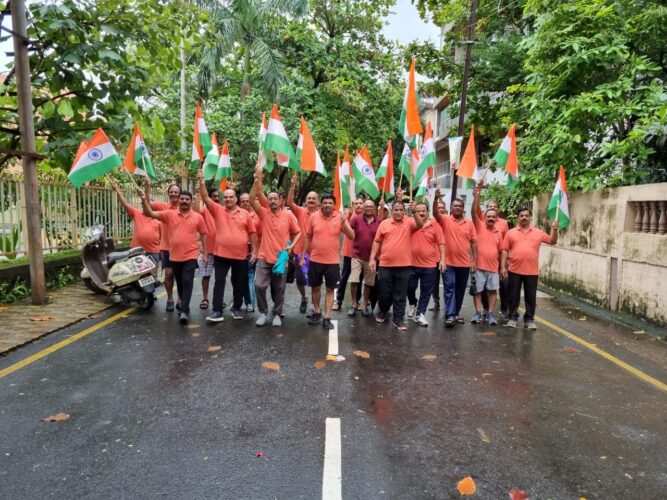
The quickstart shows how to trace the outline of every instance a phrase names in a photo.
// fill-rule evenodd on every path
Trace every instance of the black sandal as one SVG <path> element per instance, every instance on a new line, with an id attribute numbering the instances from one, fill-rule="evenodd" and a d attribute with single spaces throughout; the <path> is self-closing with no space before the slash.
<path id="1" fill-rule="evenodd" d="M 209 308 L 209 303 L 208 299 L 203 299 L 200 304 L 200 309 L 204 310 Z"/>

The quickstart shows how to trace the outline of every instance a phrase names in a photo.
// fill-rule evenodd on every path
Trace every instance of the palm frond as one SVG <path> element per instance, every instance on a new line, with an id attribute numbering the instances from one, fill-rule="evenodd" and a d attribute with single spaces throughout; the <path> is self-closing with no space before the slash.
<path id="1" fill-rule="evenodd" d="M 276 13 L 285 14 L 296 18 L 301 17 L 307 14 L 309 10 L 309 0 L 266 0 L 261 7 L 264 13 Z"/>
<path id="2" fill-rule="evenodd" d="M 271 48 L 262 40 L 258 38 L 253 41 L 251 50 L 252 56 L 258 66 L 259 74 L 262 85 L 270 94 L 274 99 L 278 96 L 282 85 L 285 79 L 285 70 L 282 55 L 276 50 Z"/>

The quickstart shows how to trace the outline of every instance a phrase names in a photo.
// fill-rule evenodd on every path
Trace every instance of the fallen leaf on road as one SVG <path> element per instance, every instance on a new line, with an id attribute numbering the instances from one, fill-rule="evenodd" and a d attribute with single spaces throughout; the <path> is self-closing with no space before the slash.
<path id="1" fill-rule="evenodd" d="M 483 372 L 482 377 L 490 377 L 494 374 L 490 373 L 486 372 L 488 373 L 484 373 Z"/>
<path id="2" fill-rule="evenodd" d="M 208 347 L 207 352 L 217 352 L 221 350 L 222 348 L 222 346 L 216 345 L 212 345 Z"/>
<path id="3" fill-rule="evenodd" d="M 645 334 L 646 332 L 642 330 L 637 330 L 639 331 L 635 331 L 632 333 L 637 334 Z M 1 308 L 0 311 L 2 310 Z"/>
<path id="4" fill-rule="evenodd" d="M 576 353 L 581 352 L 580 350 L 573 346 L 567 346 L 563 348 L 569 352 Z"/>
<path id="5" fill-rule="evenodd" d="M 200 335 L 200 333 L 194 332 L 190 334 L 192 335 L 190 336 L 195 337 L 199 337 Z"/>
<path id="6" fill-rule="evenodd" d="M 256 451 L 256 454 L 255 454 L 257 458 L 262 458 L 264 454 L 263 453 L 261 450 Z"/>
<path id="7" fill-rule="evenodd" d="M 371 358 L 370 357 L 370 355 L 368 352 L 362 351 L 354 351 L 354 355 L 360 358 L 367 359 Z"/>
<path id="8" fill-rule="evenodd" d="M 436 359 L 437 357 L 437 355 L 431 354 L 427 354 L 420 357 L 420 359 L 427 361 L 432 361 Z"/>
<path id="9" fill-rule="evenodd" d="M 486 331 L 488 332 L 483 332 L 483 335 L 486 336 L 496 336 L 496 332 L 490 331 Z"/>
<path id="10" fill-rule="evenodd" d="M 47 422 L 60 422 L 68 420 L 70 417 L 70 415 L 66 413 L 59 413 L 54 415 L 43 418 L 42 421 Z"/>
<path id="11" fill-rule="evenodd" d="M 282 333 L 278 333 L 276 336 L 276 338 L 281 338 L 285 335 Z"/>
<path id="12" fill-rule="evenodd" d="M 522 490 L 516 488 L 512 488 L 509 493 L 510 499 L 513 500 L 528 500 L 528 495 Z"/>
<path id="13" fill-rule="evenodd" d="M 186 326 L 186 328 L 191 329 L 197 328 L 201 325 L 192 323 Z"/>
<path id="14" fill-rule="evenodd" d="M 473 495 L 476 491 L 476 485 L 472 477 L 468 476 L 457 483 L 457 489 L 462 496 L 466 496 Z"/>
<path id="15" fill-rule="evenodd" d="M 321 369 L 325 367 L 326 364 L 325 361 L 319 360 L 314 363 L 314 367 L 317 369 Z"/>
<path id="16" fill-rule="evenodd" d="M 583 316 L 579 318 L 579 321 L 587 321 L 587 317 L 585 316 Z"/>
<path id="17" fill-rule="evenodd" d="M 477 428 L 478 433 L 479 433 L 481 438 L 483 442 L 488 443 L 490 443 L 490 440 L 488 436 L 485 431 L 481 428 Z"/>
<path id="18" fill-rule="evenodd" d="M 41 322 L 49 321 L 55 318 L 52 316 L 34 316 L 29 318 L 30 321 Z"/>
<path id="19" fill-rule="evenodd" d="M 270 361 L 266 361 L 262 363 L 262 367 L 269 370 L 278 371 L 280 370 L 280 366 L 278 363 Z"/>

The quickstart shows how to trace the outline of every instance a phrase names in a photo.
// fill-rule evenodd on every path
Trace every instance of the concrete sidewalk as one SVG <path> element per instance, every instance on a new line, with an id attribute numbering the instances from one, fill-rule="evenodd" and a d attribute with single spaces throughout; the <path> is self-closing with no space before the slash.
<path id="1" fill-rule="evenodd" d="M 101 312 L 113 306 L 114 302 L 105 296 L 93 294 L 81 282 L 57 289 L 49 291 L 48 296 L 49 301 L 47 305 L 39 306 L 32 305 L 29 298 L 0 307 L 0 354 L 5 353 L 57 330 Z"/>

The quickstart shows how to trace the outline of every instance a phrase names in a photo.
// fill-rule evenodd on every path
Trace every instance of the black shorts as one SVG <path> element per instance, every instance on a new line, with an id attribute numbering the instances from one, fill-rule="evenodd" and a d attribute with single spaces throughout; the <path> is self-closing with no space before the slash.
<path id="1" fill-rule="evenodd" d="M 327 289 L 332 289 L 336 288 L 340 279 L 340 268 L 339 264 L 324 264 L 315 262 L 311 260 L 309 265 L 308 274 L 308 282 L 311 287 L 320 287 L 324 281 Z"/>
<path id="2" fill-rule="evenodd" d="M 171 262 L 170 259 L 170 252 L 167 250 L 161 250 L 160 252 L 160 256 L 162 264 L 162 268 L 164 269 L 168 268 L 172 268 Z"/>

